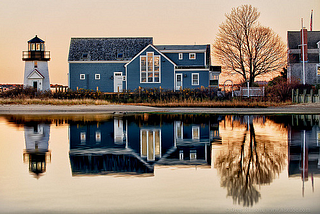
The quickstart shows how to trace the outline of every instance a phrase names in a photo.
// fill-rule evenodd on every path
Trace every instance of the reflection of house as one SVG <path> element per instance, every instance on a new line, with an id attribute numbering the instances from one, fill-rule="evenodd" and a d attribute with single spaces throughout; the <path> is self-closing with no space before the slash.
<path id="1" fill-rule="evenodd" d="M 41 124 L 35 123 L 31 124 L 32 123 L 25 125 L 24 129 L 25 131 L 25 136 L 26 148 L 23 155 L 24 157 L 24 162 L 28 162 L 29 164 L 29 171 L 35 174 L 35 175 L 38 179 L 45 171 L 46 173 L 46 164 L 49 160 L 50 161 L 51 156 L 50 158 L 51 153 L 48 149 L 48 144 L 50 132 L 50 125 L 48 124 Z"/>
<path id="2" fill-rule="evenodd" d="M 292 123 L 289 129 L 289 135 L 288 139 L 289 147 L 289 164 L 288 171 L 290 177 L 295 176 L 300 176 L 303 181 L 308 181 L 310 176 L 312 181 L 314 176 L 320 176 L 320 139 L 319 116 L 317 115 L 296 115 L 292 117 Z"/>
<path id="3" fill-rule="evenodd" d="M 151 115 L 143 115 L 122 117 L 116 117 L 112 120 L 100 122 L 93 122 L 85 124 L 70 124 L 70 160 L 73 174 L 85 174 L 89 173 L 100 174 L 105 174 L 117 172 L 124 173 L 152 173 L 154 164 L 177 165 L 210 165 L 211 162 L 210 149 L 211 142 L 219 138 L 217 128 L 214 124 L 212 132 L 210 129 L 210 118 L 198 116 L 175 116 Z"/>

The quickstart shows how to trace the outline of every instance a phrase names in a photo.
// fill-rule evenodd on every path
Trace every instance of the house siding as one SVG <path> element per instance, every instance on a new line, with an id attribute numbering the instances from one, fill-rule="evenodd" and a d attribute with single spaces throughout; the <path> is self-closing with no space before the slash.
<path id="1" fill-rule="evenodd" d="M 164 53 L 164 55 L 165 55 L 169 58 L 178 66 L 205 66 L 205 53 L 195 53 L 196 55 L 196 59 L 189 59 L 189 53 L 183 53 L 183 59 L 181 60 L 179 60 L 179 53 Z M 191 51 L 190 53 L 192 53 Z"/>
<path id="2" fill-rule="evenodd" d="M 70 89 L 74 90 L 82 88 L 82 89 L 97 90 L 97 86 L 100 91 L 109 92 L 113 92 L 114 88 L 113 87 L 114 83 L 112 78 L 115 72 L 122 72 L 124 75 L 124 67 L 125 63 L 70 63 L 69 66 Z M 85 80 L 80 80 L 80 74 L 86 74 Z M 100 80 L 95 80 L 95 74 L 100 74 Z"/>
<path id="3" fill-rule="evenodd" d="M 189 69 L 191 70 L 176 71 L 177 75 L 178 73 L 182 73 L 183 81 L 183 88 L 187 88 L 194 89 L 204 87 L 208 87 L 209 85 L 209 72 L 206 70 L 198 71 L 200 70 L 193 70 Z M 192 74 L 194 73 L 198 73 L 199 75 L 199 85 L 192 85 Z"/>

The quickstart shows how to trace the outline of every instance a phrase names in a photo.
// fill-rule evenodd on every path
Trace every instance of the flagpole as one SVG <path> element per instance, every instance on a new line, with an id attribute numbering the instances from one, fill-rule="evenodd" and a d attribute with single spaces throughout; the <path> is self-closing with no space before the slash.
<path id="1" fill-rule="evenodd" d="M 302 70 L 303 74 L 303 85 L 307 84 L 306 83 L 305 70 L 305 58 L 304 54 L 305 56 L 304 49 L 305 48 L 304 45 L 305 45 L 304 42 L 304 29 L 303 18 L 301 18 L 302 34 L 301 33 L 302 41 L 302 45 L 301 43 L 302 47 L 302 60 L 303 66 L 302 64 L 303 68 Z"/>

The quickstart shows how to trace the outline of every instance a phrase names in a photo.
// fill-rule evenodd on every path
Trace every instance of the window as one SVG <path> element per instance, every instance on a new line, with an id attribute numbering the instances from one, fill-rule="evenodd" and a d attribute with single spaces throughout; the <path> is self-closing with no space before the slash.
<path id="1" fill-rule="evenodd" d="M 317 66 L 317 76 L 320 76 L 320 64 L 318 65 Z"/>
<path id="2" fill-rule="evenodd" d="M 179 60 L 182 60 L 183 58 L 183 53 L 179 53 Z"/>
<path id="3" fill-rule="evenodd" d="M 176 137 L 178 139 L 183 139 L 183 122 L 181 121 L 175 121 L 174 124 L 175 122 Z"/>
<path id="4" fill-rule="evenodd" d="M 122 52 L 120 52 L 117 54 L 117 58 L 122 59 L 124 55 Z"/>
<path id="5" fill-rule="evenodd" d="M 37 68 L 37 61 L 34 61 L 34 68 Z"/>
<path id="6" fill-rule="evenodd" d="M 85 80 L 85 74 L 80 74 L 80 80 Z"/>
<path id="7" fill-rule="evenodd" d="M 196 59 L 196 53 L 189 53 L 189 59 Z"/>
<path id="8" fill-rule="evenodd" d="M 99 131 L 97 131 L 95 137 L 97 143 L 100 143 L 101 141 L 101 132 Z"/>
<path id="9" fill-rule="evenodd" d="M 141 82 L 146 82 L 146 58 L 145 56 L 141 56 L 140 60 L 141 66 L 140 65 L 141 73 L 140 71 L 141 75 Z"/>
<path id="10" fill-rule="evenodd" d="M 147 157 L 147 160 L 155 160 L 155 157 L 161 157 L 161 130 L 157 129 L 151 130 L 144 129 L 140 130 L 140 151 L 141 157 Z"/>
<path id="11" fill-rule="evenodd" d="M 196 160 L 197 158 L 197 151 L 195 150 L 190 150 L 190 160 Z"/>
<path id="12" fill-rule="evenodd" d="M 35 44 L 33 42 L 31 45 L 31 50 L 34 51 L 35 49 Z"/>
<path id="13" fill-rule="evenodd" d="M 36 50 L 39 51 L 40 51 L 40 43 L 36 43 Z"/>
<path id="14" fill-rule="evenodd" d="M 218 86 L 219 80 L 219 75 L 216 75 L 211 72 L 210 74 L 209 72 L 209 86 Z"/>
<path id="15" fill-rule="evenodd" d="M 179 153 L 179 160 L 183 160 L 184 159 L 184 155 L 183 150 L 180 150 Z"/>
<path id="16" fill-rule="evenodd" d="M 199 140 L 200 138 L 200 127 L 198 126 L 193 126 L 192 129 L 192 139 L 194 139 Z"/>
<path id="17" fill-rule="evenodd" d="M 192 76 L 192 85 L 199 85 L 199 73 L 193 73 Z"/>
<path id="18" fill-rule="evenodd" d="M 159 83 L 160 81 L 160 70 L 161 72 L 160 65 L 160 57 L 161 56 L 157 55 L 155 57 L 153 52 L 147 52 L 147 55 L 145 56 L 141 56 L 140 59 L 140 82 L 143 83 Z"/>
<path id="19" fill-rule="evenodd" d="M 86 133 L 85 132 L 81 132 L 80 135 L 81 144 L 84 144 L 86 141 Z"/>
<path id="20" fill-rule="evenodd" d="M 100 74 L 95 74 L 95 80 L 100 80 Z"/>

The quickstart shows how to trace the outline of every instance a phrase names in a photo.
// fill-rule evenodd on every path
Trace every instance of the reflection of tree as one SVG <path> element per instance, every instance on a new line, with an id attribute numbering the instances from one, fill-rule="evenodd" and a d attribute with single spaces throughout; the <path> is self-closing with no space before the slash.
<path id="1" fill-rule="evenodd" d="M 227 150 L 221 150 L 219 154 L 216 156 L 215 165 L 221 176 L 221 186 L 226 187 L 227 189 L 227 195 L 233 198 L 234 203 L 243 204 L 243 206 L 251 206 L 259 201 L 261 194 L 257 189 L 257 185 L 268 184 L 272 182 L 276 175 L 282 171 L 286 158 L 286 149 L 281 146 L 282 148 L 275 148 L 275 143 L 269 140 L 264 136 L 255 134 L 253 123 L 250 122 L 248 130 L 243 134 L 242 141 L 234 142 L 228 146 Z"/>

